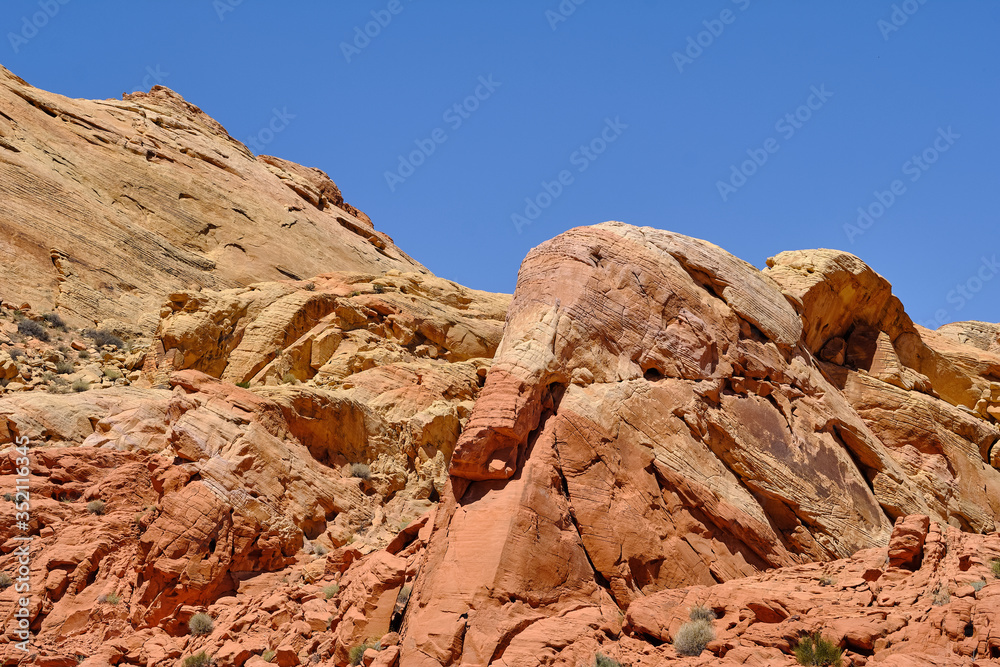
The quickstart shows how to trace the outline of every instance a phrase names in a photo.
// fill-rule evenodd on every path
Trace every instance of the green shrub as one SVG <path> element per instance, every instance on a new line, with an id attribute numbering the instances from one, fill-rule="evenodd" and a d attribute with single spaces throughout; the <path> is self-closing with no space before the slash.
<path id="1" fill-rule="evenodd" d="M 191 617 L 188 623 L 190 634 L 196 636 L 200 636 L 209 634 L 213 631 L 214 623 L 212 617 L 205 613 L 197 613 Z"/>
<path id="2" fill-rule="evenodd" d="M 368 643 L 364 643 L 353 647 L 349 650 L 349 665 L 356 666 L 361 664 L 363 655 L 366 650 L 373 647 L 373 645 Z"/>
<path id="3" fill-rule="evenodd" d="M 4 590 L 9 587 L 13 584 L 13 580 L 7 573 L 3 572 L 4 573 L 0 573 L 0 591 Z"/>
<path id="4" fill-rule="evenodd" d="M 123 374 L 118 368 L 109 366 L 103 369 L 104 376 L 113 381 L 117 381 L 123 377 Z"/>
<path id="5" fill-rule="evenodd" d="M 74 372 L 74 366 L 71 361 L 65 360 L 61 360 L 56 363 L 56 372 L 61 375 L 70 374 Z"/>
<path id="6" fill-rule="evenodd" d="M 325 599 L 329 599 L 335 596 L 340 590 L 340 586 L 337 584 L 331 584 L 323 588 Z"/>
<path id="7" fill-rule="evenodd" d="M 72 386 L 72 390 L 77 393 L 81 393 L 90 390 L 90 384 L 86 381 L 81 378 L 73 382 Z"/>
<path id="8" fill-rule="evenodd" d="M 822 637 L 817 631 L 814 635 L 803 637 L 793 651 L 799 664 L 816 667 L 842 667 L 842 651 L 836 644 Z"/>
<path id="9" fill-rule="evenodd" d="M 275 650 L 268 649 L 263 653 L 261 657 L 266 662 L 271 662 L 274 658 L 276 654 Z"/>
<path id="10" fill-rule="evenodd" d="M 986 584 L 986 580 L 978 580 L 980 581 L 975 581 L 970 584 L 977 593 L 984 588 Z"/>
<path id="11" fill-rule="evenodd" d="M 371 478 L 371 469 L 367 464 L 359 463 L 355 463 L 351 465 L 351 473 L 353 477 L 368 480 Z"/>
<path id="12" fill-rule="evenodd" d="M 245 382 L 239 382 L 235 385 L 244 389 L 249 389 L 250 385 L 249 381 Z"/>
<path id="13" fill-rule="evenodd" d="M 82 350 L 78 352 L 78 357 L 79 359 L 86 360 L 90 358 L 90 354 L 88 350 Z"/>
<path id="14" fill-rule="evenodd" d="M 117 605 L 121 600 L 121 596 L 114 593 L 110 593 L 105 596 L 105 602 L 111 605 Z"/>
<path id="15" fill-rule="evenodd" d="M 49 336 L 44 327 L 35 321 L 24 319 L 19 322 L 17 327 L 18 333 L 35 338 L 42 341 L 49 341 Z"/>
<path id="16" fill-rule="evenodd" d="M 674 638 L 673 644 L 678 654 L 682 656 L 698 656 L 715 637 L 715 631 L 710 621 L 703 620 L 689 622 L 682 625 Z"/>
<path id="17" fill-rule="evenodd" d="M 621 663 L 614 659 L 599 652 L 595 654 L 594 667 L 622 667 Z"/>
<path id="18" fill-rule="evenodd" d="M 991 561 L 990 567 L 994 578 L 1000 579 L 1000 560 L 995 559 Z"/>
<path id="19" fill-rule="evenodd" d="M 210 656 L 203 650 L 186 658 L 183 663 L 184 667 L 208 667 L 213 664 L 211 656 Z"/>
<path id="20" fill-rule="evenodd" d="M 299 382 L 298 378 L 291 372 L 286 372 L 282 377 L 282 384 L 298 384 Z"/>
<path id="21" fill-rule="evenodd" d="M 716 620 L 716 615 L 713 610 L 703 605 L 698 604 L 692 607 L 689 612 L 689 619 L 692 621 L 698 621 L 702 620 L 710 622 Z"/>
<path id="22" fill-rule="evenodd" d="M 92 514 L 100 516 L 105 514 L 106 503 L 102 500 L 97 500 L 90 501 L 87 505 L 87 510 Z"/>

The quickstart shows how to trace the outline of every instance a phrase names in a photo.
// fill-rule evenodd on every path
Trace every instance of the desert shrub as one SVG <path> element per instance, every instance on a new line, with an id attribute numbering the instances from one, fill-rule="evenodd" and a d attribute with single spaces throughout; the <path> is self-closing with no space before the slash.
<path id="1" fill-rule="evenodd" d="M 49 336 L 44 327 L 35 321 L 24 319 L 19 322 L 17 327 L 18 333 L 35 338 L 42 341 L 49 341 Z"/>
<path id="2" fill-rule="evenodd" d="M 995 559 L 991 561 L 990 566 L 994 578 L 1000 579 L 1000 560 Z"/>
<path id="3" fill-rule="evenodd" d="M 803 637 L 793 651 L 797 661 L 801 665 L 817 667 L 842 667 L 842 651 L 836 644 L 822 637 L 817 631 L 814 635 Z"/>
<path id="4" fill-rule="evenodd" d="M 678 654 L 684 656 L 698 656 L 715 637 L 715 633 L 711 622 L 703 619 L 686 623 L 681 626 L 674 638 L 673 644 Z"/>
<path id="5" fill-rule="evenodd" d="M 622 667 L 621 663 L 614 659 L 599 652 L 595 654 L 594 667 Z"/>
<path id="6" fill-rule="evenodd" d="M 72 386 L 72 390 L 77 393 L 88 391 L 90 388 L 90 384 L 86 381 L 81 378 L 73 382 Z"/>
<path id="7" fill-rule="evenodd" d="M 970 583 L 970 584 L 976 592 L 980 591 L 984 588 L 986 584 L 986 580 L 975 581 Z"/>
<path id="8" fill-rule="evenodd" d="M 312 543 L 313 549 L 313 553 L 318 556 L 323 556 L 327 554 L 329 550 L 323 544 L 316 542 Z"/>
<path id="9" fill-rule="evenodd" d="M 269 649 L 262 654 L 262 659 L 266 662 L 271 662 L 274 658 L 276 654 L 276 651 Z"/>
<path id="10" fill-rule="evenodd" d="M 8 350 L 8 354 L 12 360 L 16 360 L 24 356 L 25 352 L 18 348 L 12 348 Z"/>
<path id="11" fill-rule="evenodd" d="M 86 360 L 90 358 L 90 354 L 88 350 L 82 350 L 78 352 L 78 358 L 81 359 Z"/>
<path id="12" fill-rule="evenodd" d="M 340 587 L 338 584 L 331 584 L 323 588 L 323 591 L 325 599 L 329 599 L 339 593 Z"/>
<path id="13" fill-rule="evenodd" d="M 102 596 L 104 599 L 103 601 L 111 605 L 117 605 L 121 600 L 121 596 L 114 593 L 112 593 Z"/>
<path id="14" fill-rule="evenodd" d="M 371 469 L 367 464 L 359 463 L 355 463 L 351 465 L 351 473 L 353 477 L 368 480 L 371 478 Z"/>
<path id="15" fill-rule="evenodd" d="M 694 605 L 689 612 L 689 619 L 692 621 L 698 621 L 702 620 L 710 622 L 716 620 L 716 615 L 713 610 L 703 605 Z"/>
<path id="16" fill-rule="evenodd" d="M 282 383 L 287 384 L 295 384 L 300 383 L 298 379 L 293 373 L 289 372 L 282 375 Z"/>
<path id="17" fill-rule="evenodd" d="M 825 587 L 834 585 L 835 581 L 831 577 L 827 576 L 821 576 L 818 581 L 819 585 Z"/>
<path id="18" fill-rule="evenodd" d="M 932 594 L 932 604 L 936 606 L 942 606 L 950 602 L 950 592 L 943 582 L 938 584 Z"/>
<path id="19" fill-rule="evenodd" d="M 0 574 L 0 591 L 4 590 L 9 587 L 13 584 L 13 580 L 6 572 Z"/>
<path id="20" fill-rule="evenodd" d="M 407 605 L 412 594 L 412 587 L 409 585 L 404 585 L 400 591 L 397 597 L 396 605 L 399 607 L 404 607 Z"/>
<path id="21" fill-rule="evenodd" d="M 105 514 L 106 503 L 102 500 L 97 500 L 90 501 L 87 505 L 87 510 L 92 514 L 100 516 Z"/>
<path id="22" fill-rule="evenodd" d="M 212 662 L 212 658 L 203 650 L 186 658 L 183 663 L 184 667 L 208 667 L 213 664 Z"/>
<path id="23" fill-rule="evenodd" d="M 3 499 L 7 501 L 12 502 L 15 500 L 15 495 L 12 493 L 3 493 Z"/>
<path id="24" fill-rule="evenodd" d="M 83 335 L 92 339 L 97 347 L 111 346 L 120 349 L 125 346 L 125 342 L 119 337 L 106 330 L 99 330 L 87 329 L 83 331 Z"/>
<path id="25" fill-rule="evenodd" d="M 373 645 L 368 643 L 364 643 L 353 647 L 349 650 L 349 660 L 351 666 L 361 665 L 363 655 L 366 650 L 373 647 Z"/>
<path id="26" fill-rule="evenodd" d="M 235 385 L 244 389 L 249 389 L 250 385 L 249 381 L 245 382 L 239 382 Z"/>
<path id="27" fill-rule="evenodd" d="M 56 313 L 47 313 L 43 316 L 43 320 L 51 327 L 59 329 L 64 330 L 66 329 L 66 325 L 60 316 Z"/>
<path id="28" fill-rule="evenodd" d="M 74 372 L 74 367 L 71 361 L 65 360 L 61 360 L 56 363 L 56 372 L 61 375 L 70 374 Z"/>
<path id="29" fill-rule="evenodd" d="M 214 624 L 212 617 L 205 613 L 197 613 L 191 617 L 188 623 L 189 630 L 192 635 L 198 636 L 210 634 L 213 630 Z"/>
<path id="30" fill-rule="evenodd" d="M 122 372 L 118 368 L 109 366 L 103 369 L 104 376 L 113 381 L 117 381 L 123 377 Z"/>
<path id="31" fill-rule="evenodd" d="M 373 287 L 375 293 L 379 294 L 383 294 L 386 290 L 384 285 L 378 284 L 374 284 Z"/>

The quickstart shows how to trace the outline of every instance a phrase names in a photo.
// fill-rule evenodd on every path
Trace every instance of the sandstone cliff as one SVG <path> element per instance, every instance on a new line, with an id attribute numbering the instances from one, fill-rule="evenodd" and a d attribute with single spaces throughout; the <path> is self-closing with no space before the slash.
<path id="1" fill-rule="evenodd" d="M 233 139 L 220 124 L 170 90 L 157 86 L 149 93 L 127 94 L 123 100 L 76 100 L 38 90 L 0 66 L 0 261 L 4 270 L 4 300 L 17 304 L 30 303 L 37 312 L 58 310 L 68 321 L 81 325 L 109 320 L 134 324 L 147 334 L 156 326 L 156 312 L 167 293 L 192 288 L 231 288 L 267 280 L 308 278 L 328 271 L 426 271 L 372 226 L 367 216 L 345 203 L 337 187 L 323 172 L 265 156 L 256 157 L 241 143 Z"/>

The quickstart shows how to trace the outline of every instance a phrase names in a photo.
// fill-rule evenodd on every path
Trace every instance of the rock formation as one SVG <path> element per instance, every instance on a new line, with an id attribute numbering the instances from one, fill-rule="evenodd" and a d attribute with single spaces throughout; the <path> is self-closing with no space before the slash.
<path id="1" fill-rule="evenodd" d="M 593 665 L 599 652 L 626 665 L 793 665 L 796 643 L 815 633 L 844 650 L 844 665 L 974 665 L 1000 657 L 997 602 L 1000 598 L 1000 325 L 965 321 L 930 331 L 912 323 L 888 282 L 855 256 L 830 249 L 780 253 L 761 271 L 712 244 L 661 230 L 610 223 L 570 230 L 528 253 L 513 297 L 472 290 L 431 275 L 374 228 L 322 172 L 247 151 L 208 116 L 165 88 L 104 102 L 71 100 L 37 90 L 0 68 L 0 261 L 7 277 L 0 299 L 0 571 L 16 574 L 18 537 L 32 537 L 29 653 L 20 652 L 11 633 L 20 596 L 0 578 L 0 658 L 4 665 L 190 665 L 212 658 L 219 667 L 363 664 L 378 667 Z M 15 441 L 30 440 L 30 519 L 20 524 Z M 705 643 L 691 650 L 681 629 L 698 614 Z"/>

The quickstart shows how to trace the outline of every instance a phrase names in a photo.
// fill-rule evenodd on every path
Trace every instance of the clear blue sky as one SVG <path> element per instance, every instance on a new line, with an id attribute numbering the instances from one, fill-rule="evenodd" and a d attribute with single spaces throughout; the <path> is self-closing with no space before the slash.
<path id="1" fill-rule="evenodd" d="M 558 15 L 560 0 L 485 3 L 382 0 L 358 2 L 164 1 L 3 0 L 0 62 L 36 86 L 74 97 L 105 98 L 161 82 L 216 117 L 239 140 L 256 137 L 260 151 L 327 170 L 349 200 L 433 272 L 472 287 L 512 292 L 519 264 L 529 249 L 569 228 L 613 219 L 664 228 L 710 240 L 762 268 L 768 256 L 787 249 L 830 247 L 851 250 L 888 278 L 915 321 L 1000 320 L 1000 267 L 994 267 L 1000 206 L 1000 3 L 984 0 L 888 1 L 765 2 L 761 0 L 561 2 L 569 17 Z M 411 174 L 398 157 L 418 149 L 417 141 L 435 148 Z M 276 110 L 295 117 L 275 136 L 264 132 Z M 24 22 L 48 5 L 50 14 L 36 35 Z M 518 233 L 511 215 L 540 214 Z M 858 226 L 859 206 L 877 215 Z M 547 207 L 531 211 L 526 197 Z"/>

